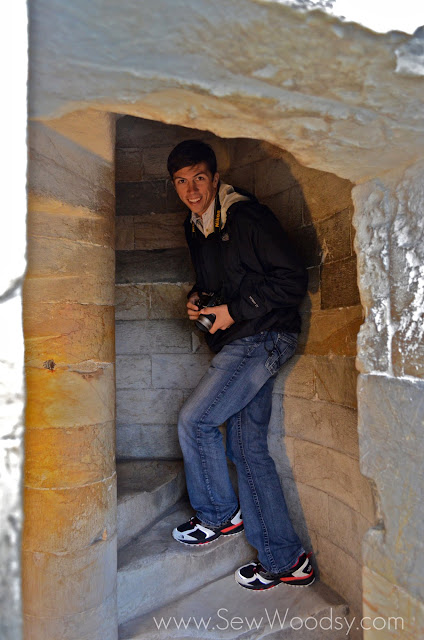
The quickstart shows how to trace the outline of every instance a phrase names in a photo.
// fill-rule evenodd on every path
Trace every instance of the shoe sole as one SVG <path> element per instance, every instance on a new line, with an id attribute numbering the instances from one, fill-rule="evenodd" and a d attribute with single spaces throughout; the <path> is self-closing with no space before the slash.
<path id="1" fill-rule="evenodd" d="M 253 591 L 261 593 L 261 592 L 268 591 L 279 586 L 284 585 L 296 588 L 305 588 L 310 586 L 314 583 L 316 578 L 314 577 L 312 581 L 305 584 L 297 584 L 286 582 L 281 581 L 271 586 L 262 588 L 250 587 L 239 582 L 235 578 L 236 583 L 241 587 L 250 590 L 248 591 Z"/>
<path id="2" fill-rule="evenodd" d="M 228 537 L 238 535 L 244 531 L 244 528 L 238 531 L 226 533 L 222 533 L 220 534 L 212 540 L 203 542 L 188 542 L 181 540 L 178 539 L 173 536 L 172 536 L 174 540 L 186 546 L 193 547 L 201 547 L 210 544 L 212 544 L 222 537 Z"/>

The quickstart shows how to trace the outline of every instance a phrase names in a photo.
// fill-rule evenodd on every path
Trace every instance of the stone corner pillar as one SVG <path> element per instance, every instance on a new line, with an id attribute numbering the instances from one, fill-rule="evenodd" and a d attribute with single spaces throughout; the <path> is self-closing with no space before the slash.
<path id="1" fill-rule="evenodd" d="M 117 640 L 116 578 L 117 566 L 115 436 L 114 301 L 114 118 L 102 112 L 86 111 L 73 113 L 50 122 L 31 122 L 29 128 L 28 267 L 24 284 L 24 325 L 27 396 L 25 446 L 24 524 L 22 548 L 24 635 L 25 640 L 82 640 Z"/>

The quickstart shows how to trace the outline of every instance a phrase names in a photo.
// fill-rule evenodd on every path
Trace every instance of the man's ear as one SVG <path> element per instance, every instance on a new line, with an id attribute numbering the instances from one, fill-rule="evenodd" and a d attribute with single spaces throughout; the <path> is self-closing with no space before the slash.
<path id="1" fill-rule="evenodd" d="M 216 172 L 213 178 L 213 184 L 214 188 L 217 187 L 219 180 L 219 174 L 220 173 Z"/>

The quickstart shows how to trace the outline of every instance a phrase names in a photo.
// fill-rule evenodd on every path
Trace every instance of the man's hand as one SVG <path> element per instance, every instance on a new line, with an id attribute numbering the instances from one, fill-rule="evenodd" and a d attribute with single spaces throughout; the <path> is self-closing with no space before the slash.
<path id="1" fill-rule="evenodd" d="M 228 306 L 226 304 L 213 307 L 206 307 L 201 310 L 201 314 L 207 315 L 212 314 L 216 315 L 216 319 L 209 332 L 209 333 L 213 334 L 219 329 L 225 330 L 231 326 L 235 322 L 231 316 L 228 310 Z"/>
<path id="2" fill-rule="evenodd" d="M 197 299 L 198 301 L 199 295 L 196 291 L 189 298 L 186 307 L 187 305 L 187 312 L 190 320 L 194 320 L 193 321 L 198 319 L 200 313 L 197 305 L 196 304 Z"/>

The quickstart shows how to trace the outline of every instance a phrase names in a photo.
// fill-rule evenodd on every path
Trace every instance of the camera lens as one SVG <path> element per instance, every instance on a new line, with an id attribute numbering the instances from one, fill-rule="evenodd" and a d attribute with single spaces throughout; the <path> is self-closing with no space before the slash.
<path id="1" fill-rule="evenodd" d="M 216 318 L 215 314 L 211 314 L 205 315 L 201 314 L 197 320 L 195 322 L 196 327 L 203 332 L 209 332 Z"/>

